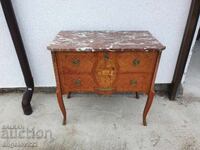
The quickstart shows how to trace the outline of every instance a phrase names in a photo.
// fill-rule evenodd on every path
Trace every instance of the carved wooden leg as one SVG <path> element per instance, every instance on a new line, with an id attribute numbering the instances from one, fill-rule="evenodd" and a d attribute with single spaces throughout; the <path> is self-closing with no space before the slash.
<path id="1" fill-rule="evenodd" d="M 63 98 L 60 92 L 58 91 L 55 93 L 57 94 L 57 98 L 60 109 L 63 115 L 63 125 L 66 125 L 66 117 L 67 113 L 64 105 Z"/>
<path id="2" fill-rule="evenodd" d="M 146 104 L 144 109 L 143 116 L 143 125 L 146 126 L 147 126 L 146 118 L 150 108 L 152 104 L 155 93 L 154 91 L 150 91 L 149 95 L 148 96 Z"/>
<path id="3" fill-rule="evenodd" d="M 136 99 L 139 99 L 139 94 L 140 93 L 136 92 Z"/>
<path id="4" fill-rule="evenodd" d="M 67 98 L 69 98 L 67 99 L 71 98 L 71 92 L 68 92 Z"/>

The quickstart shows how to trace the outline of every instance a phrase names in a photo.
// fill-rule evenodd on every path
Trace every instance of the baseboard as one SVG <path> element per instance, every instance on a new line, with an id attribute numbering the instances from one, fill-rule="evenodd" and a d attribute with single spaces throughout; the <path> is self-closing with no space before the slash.
<path id="1" fill-rule="evenodd" d="M 20 92 L 20 93 L 25 91 L 25 88 L 23 87 L 19 87 L 21 88 L 0 88 L 0 92 L 1 94 L 5 93 Z M 34 92 L 40 92 L 51 93 L 55 93 L 56 89 L 56 87 L 35 87 L 34 90 Z M 169 85 L 171 84 L 156 84 L 155 87 L 155 91 L 159 93 L 161 92 L 163 93 L 167 93 L 169 88 Z"/>
<path id="2" fill-rule="evenodd" d="M 18 92 L 16 93 L 20 92 L 18 93 L 24 92 L 26 88 L 22 87 L 17 87 L 19 88 L 0 88 L 0 93 L 7 93 Z M 34 87 L 34 92 L 41 92 L 54 93 L 56 90 L 56 88 L 54 87 Z"/>

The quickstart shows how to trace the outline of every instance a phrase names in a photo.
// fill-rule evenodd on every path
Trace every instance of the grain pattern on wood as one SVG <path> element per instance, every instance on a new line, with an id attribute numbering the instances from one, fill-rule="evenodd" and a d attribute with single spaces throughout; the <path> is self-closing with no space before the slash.
<path id="1" fill-rule="evenodd" d="M 119 74 L 118 78 L 116 82 L 116 90 L 119 92 L 142 92 L 147 93 L 150 87 L 151 81 L 151 75 L 147 74 L 139 73 L 127 73 L 125 74 Z"/>
<path id="2" fill-rule="evenodd" d="M 157 57 L 157 53 L 156 51 L 154 52 L 130 52 L 122 53 L 117 57 L 120 69 L 119 71 L 123 73 L 126 72 L 153 72 L 154 70 L 154 65 Z"/>
<path id="3" fill-rule="evenodd" d="M 66 73 L 90 73 L 92 70 L 95 59 L 94 53 L 83 53 L 67 52 L 59 52 L 57 55 L 58 60 L 60 60 L 59 66 L 60 65 L 61 65 L 61 69 L 63 69 L 63 72 Z"/>
<path id="4" fill-rule="evenodd" d="M 95 83 L 91 75 L 92 74 L 66 74 L 62 77 L 64 81 L 63 87 L 63 91 L 66 93 L 67 92 L 93 92 L 94 90 Z"/>

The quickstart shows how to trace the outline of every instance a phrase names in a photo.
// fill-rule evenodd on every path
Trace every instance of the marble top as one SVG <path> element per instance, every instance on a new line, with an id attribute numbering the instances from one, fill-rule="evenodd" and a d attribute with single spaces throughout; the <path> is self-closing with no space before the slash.
<path id="1" fill-rule="evenodd" d="M 121 50 L 119 51 L 128 50 L 164 50 L 165 48 L 158 40 L 154 38 L 150 32 L 146 31 L 60 31 L 56 37 L 53 42 L 51 42 L 47 48 L 52 51 L 103 51 L 107 50 L 110 51 L 114 51 Z"/>

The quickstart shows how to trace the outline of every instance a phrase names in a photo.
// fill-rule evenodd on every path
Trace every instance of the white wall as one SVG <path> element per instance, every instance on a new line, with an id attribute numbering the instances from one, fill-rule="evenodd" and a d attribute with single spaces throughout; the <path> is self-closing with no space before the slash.
<path id="1" fill-rule="evenodd" d="M 16 14 L 22 35 L 36 86 L 54 86 L 55 84 L 50 52 L 46 50 L 47 44 L 52 40 L 59 30 L 148 30 L 153 33 L 155 37 L 159 39 L 168 48 L 163 52 L 156 82 L 159 83 L 170 83 L 172 79 L 177 58 L 189 10 L 191 0 L 141 0 L 128 0 L 124 1 L 120 0 L 41 0 L 13 0 L 13 4 Z M 0 88 L 11 87 L 20 87 L 24 86 L 23 78 L 9 33 L 2 10 L 0 7 L 0 84 Z"/>

